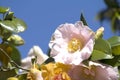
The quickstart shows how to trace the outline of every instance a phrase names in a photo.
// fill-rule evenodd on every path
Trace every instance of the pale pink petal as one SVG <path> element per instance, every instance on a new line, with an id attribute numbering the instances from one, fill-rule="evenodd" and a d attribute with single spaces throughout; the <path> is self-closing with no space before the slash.
<path id="1" fill-rule="evenodd" d="M 88 27 L 84 25 L 82 25 L 84 24 L 80 21 L 76 22 L 75 24 L 71 24 L 67 23 L 61 25 L 57 28 L 52 36 L 51 40 L 49 44 L 49 45 L 51 49 L 50 56 L 54 58 L 56 62 L 61 62 L 67 64 L 74 64 L 78 65 L 79 64 L 84 60 L 89 58 L 92 52 L 94 44 L 94 37 L 95 35 L 93 31 Z M 80 45 L 81 49 L 79 49 L 73 52 L 72 53 L 68 51 L 68 45 L 71 39 L 72 40 L 73 38 L 78 39 L 82 45 L 81 47 Z"/>
<path id="2" fill-rule="evenodd" d="M 93 50 L 94 45 L 93 47 L 94 42 L 91 38 L 86 44 L 85 46 L 81 51 L 82 55 L 81 53 L 82 60 L 83 58 L 84 60 L 89 58 L 91 55 L 91 53 Z"/>
<path id="3" fill-rule="evenodd" d="M 88 66 L 83 64 L 84 65 L 73 65 L 73 67 L 69 72 L 69 76 L 70 76 L 72 80 L 118 80 L 119 76 L 118 73 L 118 69 L 108 65 L 104 64 L 102 64 L 90 61 Z"/>

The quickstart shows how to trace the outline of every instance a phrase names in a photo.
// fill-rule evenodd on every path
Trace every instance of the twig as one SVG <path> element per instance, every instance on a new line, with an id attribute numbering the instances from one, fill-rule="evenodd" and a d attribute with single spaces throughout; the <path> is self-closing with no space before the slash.
<path id="1" fill-rule="evenodd" d="M 16 67 L 8 68 L 6 68 L 0 67 L 0 71 L 6 72 L 9 71 L 16 69 Z"/>
<path id="2" fill-rule="evenodd" d="M 10 61 L 10 63 L 14 64 L 15 67 L 19 69 L 20 69 L 27 71 L 31 71 L 27 69 L 25 69 L 17 64 L 16 62 L 15 64 L 15 61 L 11 59 L 11 58 L 4 50 L 0 48 L 0 49 L 4 54 L 7 58 L 8 56 L 8 58 Z"/>

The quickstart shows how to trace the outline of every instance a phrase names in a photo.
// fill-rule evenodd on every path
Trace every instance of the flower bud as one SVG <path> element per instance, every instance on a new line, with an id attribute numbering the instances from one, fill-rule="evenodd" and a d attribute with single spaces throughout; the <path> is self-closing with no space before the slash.
<path id="1" fill-rule="evenodd" d="M 15 77 L 11 77 L 6 80 L 17 80 L 19 79 Z"/>
<path id="2" fill-rule="evenodd" d="M 96 31 L 95 38 L 96 39 L 97 39 L 103 36 L 104 28 L 105 27 L 101 27 Z"/>

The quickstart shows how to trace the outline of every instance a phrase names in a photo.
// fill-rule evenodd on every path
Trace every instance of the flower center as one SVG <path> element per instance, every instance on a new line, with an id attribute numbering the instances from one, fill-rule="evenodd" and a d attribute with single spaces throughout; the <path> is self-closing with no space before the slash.
<path id="1" fill-rule="evenodd" d="M 81 49 L 82 48 L 82 44 L 80 40 L 81 39 L 73 38 L 68 42 L 68 51 L 70 52 L 74 52 Z"/>

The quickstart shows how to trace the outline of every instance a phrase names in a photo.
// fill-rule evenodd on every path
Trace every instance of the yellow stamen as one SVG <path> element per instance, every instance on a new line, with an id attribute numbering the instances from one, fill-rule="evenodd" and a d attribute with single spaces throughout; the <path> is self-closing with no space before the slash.
<path id="1" fill-rule="evenodd" d="M 69 41 L 68 46 L 68 51 L 70 52 L 74 52 L 81 49 L 82 47 L 83 46 L 81 41 L 79 40 L 81 39 L 73 38 Z"/>

